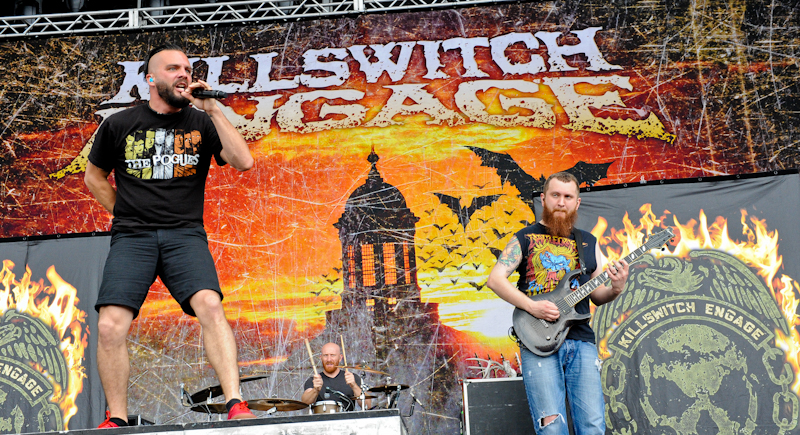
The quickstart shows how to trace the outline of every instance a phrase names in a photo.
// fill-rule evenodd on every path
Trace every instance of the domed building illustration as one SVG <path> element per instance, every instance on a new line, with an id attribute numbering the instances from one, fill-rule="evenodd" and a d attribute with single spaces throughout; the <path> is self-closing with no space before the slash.
<path id="1" fill-rule="evenodd" d="M 379 157 L 373 149 L 366 159 L 371 167 L 363 184 L 356 188 L 346 201 L 344 212 L 333 226 L 338 230 L 342 248 L 342 277 L 341 308 L 326 312 L 326 323 L 323 331 L 310 341 L 315 353 L 325 342 L 344 343 L 346 361 L 349 366 L 365 366 L 385 372 L 387 376 L 354 369 L 354 373 L 362 377 L 366 388 L 387 384 L 409 386 L 428 412 L 455 417 L 460 411 L 460 395 L 452 393 L 457 390 L 458 364 L 452 356 L 460 353 L 459 346 L 468 339 L 461 333 L 440 323 L 437 303 L 422 302 L 418 283 L 415 241 L 417 218 L 409 208 L 401 191 L 384 180 L 378 169 Z M 391 400 L 389 394 L 381 399 L 378 406 L 385 406 L 390 400 L 405 413 L 411 408 L 411 397 L 406 389 Z M 407 421 L 409 433 L 420 433 L 433 422 L 419 411 Z M 309 356 L 301 346 L 289 357 L 289 365 L 307 366 Z M 455 430 L 459 427 L 459 419 L 448 417 L 447 421 L 436 423 Z M 293 385 L 299 384 L 309 375 L 303 370 Z"/>
<path id="2" fill-rule="evenodd" d="M 328 325 L 343 323 L 342 314 L 351 319 L 359 311 L 367 312 L 371 322 L 372 340 L 378 361 L 388 363 L 394 351 L 401 349 L 412 336 L 416 340 L 430 340 L 439 322 L 436 303 L 422 303 L 416 274 L 415 225 L 419 220 L 408 207 L 403 194 L 395 187 L 385 181 L 376 167 L 379 157 L 373 149 L 367 159 L 371 166 L 366 181 L 352 193 L 346 203 L 344 213 L 333 226 L 338 229 L 342 247 L 342 274 L 344 290 L 342 294 L 342 310 L 327 312 Z"/>

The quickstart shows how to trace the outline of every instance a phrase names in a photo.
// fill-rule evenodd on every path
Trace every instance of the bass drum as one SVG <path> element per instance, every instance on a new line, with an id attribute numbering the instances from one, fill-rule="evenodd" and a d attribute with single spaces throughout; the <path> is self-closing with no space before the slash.
<path id="1" fill-rule="evenodd" d="M 310 408 L 312 414 L 338 413 L 342 412 L 341 406 L 338 402 L 334 401 L 326 400 L 328 401 L 319 401 L 312 404 Z"/>

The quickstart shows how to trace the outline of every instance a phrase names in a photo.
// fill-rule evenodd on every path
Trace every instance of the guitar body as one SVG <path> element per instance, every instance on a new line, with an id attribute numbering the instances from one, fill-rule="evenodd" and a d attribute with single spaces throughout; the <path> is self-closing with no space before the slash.
<path id="1" fill-rule="evenodd" d="M 581 273 L 580 268 L 569 272 L 562 278 L 553 291 L 530 297 L 535 301 L 551 301 L 557 306 L 560 312 L 560 317 L 554 322 L 549 322 L 536 318 L 525 311 L 515 308 L 513 315 L 513 323 L 515 334 L 525 347 L 535 354 L 543 357 L 551 355 L 557 351 L 566 339 L 568 332 L 573 325 L 586 322 L 590 319 L 590 314 L 578 314 L 573 307 L 610 279 L 607 270 L 601 273 L 582 285 L 574 291 L 570 288 L 570 282 Z M 623 259 L 630 265 L 642 255 L 652 249 L 661 248 L 674 234 L 671 228 L 667 228 L 662 231 L 649 237 L 646 243 L 633 251 Z"/>
<path id="2" fill-rule="evenodd" d="M 575 269 L 566 274 L 559 282 L 553 291 L 529 297 L 535 301 L 551 301 L 559 307 L 560 317 L 554 322 L 549 322 L 535 317 L 523 310 L 515 308 L 512 318 L 515 334 L 525 347 L 538 356 L 544 357 L 556 353 L 565 340 L 570 329 L 573 325 L 588 322 L 591 314 L 580 314 L 575 311 L 574 307 L 562 301 L 571 293 L 570 282 L 581 273 L 581 269 Z"/>

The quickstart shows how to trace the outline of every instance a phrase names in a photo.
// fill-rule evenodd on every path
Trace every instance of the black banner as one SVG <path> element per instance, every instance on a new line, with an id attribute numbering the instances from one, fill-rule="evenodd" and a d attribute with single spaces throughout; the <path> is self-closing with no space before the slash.
<path id="1" fill-rule="evenodd" d="M 96 427 L 102 420 L 105 402 L 95 363 L 97 313 L 94 308 L 109 242 L 109 236 L 55 237 L 0 243 L 0 258 L 4 261 L 0 275 L 0 399 L 0 433 L 24 433 Z"/>
<path id="2" fill-rule="evenodd" d="M 793 294 L 799 272 L 792 248 L 798 245 L 795 217 L 800 213 L 798 175 L 794 174 L 750 179 L 656 185 L 589 192 L 582 195 L 580 226 L 592 228 L 608 258 L 620 258 L 614 247 L 625 246 L 626 253 L 641 244 L 645 236 L 667 226 L 675 229 L 676 237 L 664 251 L 645 255 L 633 265 L 625 292 L 616 301 L 597 308 L 592 319 L 603 364 L 602 373 L 609 433 L 778 433 L 795 432 L 798 420 L 797 379 L 797 332 L 794 325 L 797 306 Z"/>

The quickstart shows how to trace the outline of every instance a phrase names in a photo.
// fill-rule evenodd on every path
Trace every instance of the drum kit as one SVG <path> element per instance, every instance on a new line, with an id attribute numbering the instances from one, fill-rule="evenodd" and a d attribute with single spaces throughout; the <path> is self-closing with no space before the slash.
<path id="1" fill-rule="evenodd" d="M 362 385 L 362 394 L 354 397 L 348 397 L 344 394 L 334 395 L 336 400 L 325 400 L 316 402 L 310 405 L 298 400 L 279 398 L 247 399 L 249 409 L 256 411 L 263 411 L 269 414 L 280 412 L 296 411 L 308 408 L 310 414 L 327 414 L 343 412 L 347 409 L 353 409 L 352 403 L 359 403 L 362 410 L 368 410 L 367 400 L 379 399 L 381 393 L 387 396 L 385 408 L 394 408 L 396 404 L 399 392 L 411 388 L 404 384 L 388 383 L 391 379 L 388 373 L 362 365 L 347 365 L 345 356 L 344 365 L 336 367 L 341 369 L 361 372 Z M 200 390 L 192 394 L 187 393 L 181 384 L 182 404 L 193 411 L 209 415 L 216 414 L 224 414 L 228 412 L 225 403 L 207 403 L 212 399 L 223 395 L 222 385 L 216 385 Z M 387 377 L 387 383 L 371 387 L 363 381 L 367 374 L 373 374 Z M 265 379 L 266 375 L 240 377 L 240 384 Z M 314 373 L 318 373 L 307 339 L 306 344 L 309 352 Z M 369 409 L 384 408 L 384 406 L 378 405 Z M 344 355 L 344 342 L 341 349 Z"/>

